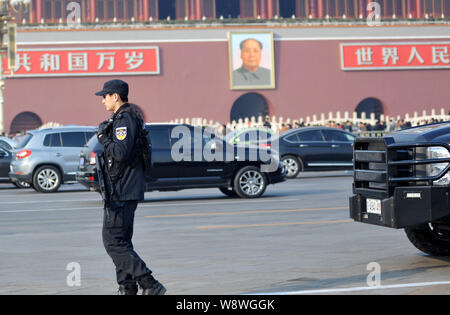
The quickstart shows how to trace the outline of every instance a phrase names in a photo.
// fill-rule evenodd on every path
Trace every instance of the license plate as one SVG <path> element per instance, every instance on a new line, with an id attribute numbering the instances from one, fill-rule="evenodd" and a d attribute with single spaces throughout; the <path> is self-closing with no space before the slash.
<path id="1" fill-rule="evenodd" d="M 366 199 L 366 203 L 367 207 L 366 206 L 367 212 L 367 213 L 379 215 L 381 215 L 381 200 L 373 199 L 368 199 L 370 198 Z"/>

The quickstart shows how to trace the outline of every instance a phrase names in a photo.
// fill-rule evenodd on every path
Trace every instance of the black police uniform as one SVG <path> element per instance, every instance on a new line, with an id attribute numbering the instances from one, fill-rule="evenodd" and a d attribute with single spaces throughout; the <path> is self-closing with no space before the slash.
<path id="1" fill-rule="evenodd" d="M 132 242 L 134 215 L 138 202 L 144 199 L 144 193 L 145 177 L 142 163 L 131 163 L 135 158 L 135 152 L 134 145 L 137 134 L 137 123 L 129 112 L 130 104 L 125 104 L 112 116 L 113 124 L 99 140 L 103 146 L 105 159 L 112 182 L 108 183 L 112 192 L 111 208 L 105 208 L 102 234 L 104 246 L 107 252 L 112 259 L 116 267 L 117 282 L 121 285 L 132 285 L 136 283 L 136 279 L 151 272 L 143 261 L 133 249 Z"/>
<path id="2" fill-rule="evenodd" d="M 104 247 L 116 266 L 116 275 L 119 286 L 119 293 L 132 295 L 137 293 L 136 281 L 143 289 L 143 295 L 158 295 L 165 294 L 166 288 L 151 276 L 151 271 L 133 249 L 132 238 L 135 212 L 138 202 L 144 199 L 145 175 L 142 155 L 138 154 L 136 138 L 141 134 L 139 128 L 143 128 L 143 121 L 130 104 L 125 103 L 115 112 L 109 122 L 100 123 L 98 138 L 104 149 L 105 166 L 110 180 L 105 183 L 108 187 L 107 191 L 111 192 L 109 207 L 105 207 L 102 232 Z M 100 96 L 117 93 L 124 99 L 128 97 L 128 84 L 121 80 L 112 80 L 105 83 L 102 91 L 95 93 Z"/>

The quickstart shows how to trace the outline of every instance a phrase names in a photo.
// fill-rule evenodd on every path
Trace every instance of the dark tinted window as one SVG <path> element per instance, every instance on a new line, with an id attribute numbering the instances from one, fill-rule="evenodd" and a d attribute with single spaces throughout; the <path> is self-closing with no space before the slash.
<path id="1" fill-rule="evenodd" d="M 190 129 L 190 133 L 192 140 L 192 148 L 195 149 L 202 149 L 207 145 L 211 145 L 211 141 L 217 141 L 221 142 L 220 137 L 213 133 L 213 131 L 205 128 L 205 129 L 196 128 L 194 129 Z M 172 139 L 172 143 L 174 143 L 178 140 L 181 139 L 181 135 L 179 139 L 173 138 Z M 202 139 L 201 144 L 200 143 L 200 138 Z"/>
<path id="2" fill-rule="evenodd" d="M 52 133 L 54 134 L 49 134 L 45 136 L 43 144 L 45 145 L 43 146 L 56 147 L 60 147 L 61 145 L 60 133 Z"/>
<path id="3" fill-rule="evenodd" d="M 85 135 L 86 142 L 88 142 L 92 137 L 95 133 L 93 132 L 86 132 Z"/>
<path id="4" fill-rule="evenodd" d="M 258 130 L 252 130 L 254 131 L 250 131 L 242 133 L 238 138 L 239 140 L 239 142 L 254 141 L 266 140 L 271 138 L 271 134 L 270 133 Z"/>
<path id="5" fill-rule="evenodd" d="M 185 136 L 189 136 L 190 134 L 191 140 L 191 144 L 193 149 L 202 149 L 206 143 L 210 140 L 210 136 L 208 140 L 208 138 L 207 134 L 203 132 L 203 129 L 199 128 L 189 128 L 189 133 L 184 134 L 177 138 L 176 137 L 172 138 L 172 142 L 174 143 L 179 140 L 184 141 L 183 137 Z"/>
<path id="6" fill-rule="evenodd" d="M 83 147 L 86 142 L 85 136 L 85 132 L 63 132 L 65 133 L 61 133 L 62 142 L 64 147 Z"/>
<path id="7" fill-rule="evenodd" d="M 322 133 L 318 130 L 310 130 L 312 131 L 307 131 L 299 133 L 298 132 L 299 140 L 302 141 L 324 141 L 322 135 Z"/>
<path id="8" fill-rule="evenodd" d="M 52 135 L 46 135 L 44 139 L 43 145 L 46 146 L 50 146 L 51 144 L 51 140 L 50 142 L 51 136 Z"/>
<path id="9" fill-rule="evenodd" d="M 337 131 L 329 130 L 324 130 L 325 137 L 327 141 L 333 141 L 338 142 L 336 141 L 347 142 L 353 142 L 354 140 L 354 136 L 351 135 L 346 133 Z"/>
<path id="10" fill-rule="evenodd" d="M 169 133 L 167 129 L 159 129 L 161 130 L 155 129 L 157 130 L 153 130 L 150 132 L 150 136 L 152 147 L 152 149 L 170 149 L 169 137 Z"/>
<path id="11" fill-rule="evenodd" d="M 299 142 L 298 136 L 297 132 L 296 134 L 291 135 L 285 138 L 285 140 L 289 141 L 290 142 Z"/>

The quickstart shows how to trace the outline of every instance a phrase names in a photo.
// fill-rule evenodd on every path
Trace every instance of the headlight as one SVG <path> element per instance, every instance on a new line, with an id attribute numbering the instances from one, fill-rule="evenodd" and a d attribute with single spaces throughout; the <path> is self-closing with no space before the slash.
<path id="1" fill-rule="evenodd" d="M 450 153 L 446 148 L 442 147 L 429 147 L 427 150 L 427 159 L 431 159 L 448 158 L 450 157 Z M 434 164 L 428 164 L 426 167 L 427 176 L 436 176 L 441 172 L 447 167 L 448 163 L 438 163 Z M 450 185 L 450 174 L 448 171 L 443 177 L 433 182 L 433 184 L 438 185 Z"/>

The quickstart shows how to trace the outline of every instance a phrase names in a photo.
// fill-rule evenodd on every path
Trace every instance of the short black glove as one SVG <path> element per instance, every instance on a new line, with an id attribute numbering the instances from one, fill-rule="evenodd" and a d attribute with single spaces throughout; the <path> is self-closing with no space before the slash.
<path id="1" fill-rule="evenodd" d="M 98 138 L 100 138 L 104 135 L 108 133 L 109 129 L 112 128 L 113 122 L 113 120 L 111 119 L 109 120 L 103 121 L 103 122 L 99 124 L 98 131 Z"/>

